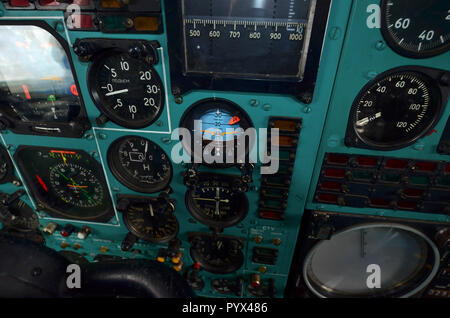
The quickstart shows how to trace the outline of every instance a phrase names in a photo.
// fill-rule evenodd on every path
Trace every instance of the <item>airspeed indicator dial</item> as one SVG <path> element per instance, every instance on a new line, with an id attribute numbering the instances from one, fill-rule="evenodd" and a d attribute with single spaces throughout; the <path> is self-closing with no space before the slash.
<path id="1" fill-rule="evenodd" d="M 353 103 L 352 110 L 350 115 L 354 132 L 359 140 L 371 148 L 385 150 L 402 148 L 414 142 L 428 132 L 438 119 L 440 112 L 440 93 L 433 80 L 423 73 L 408 71 L 399 72 L 385 72 L 364 87 Z"/>

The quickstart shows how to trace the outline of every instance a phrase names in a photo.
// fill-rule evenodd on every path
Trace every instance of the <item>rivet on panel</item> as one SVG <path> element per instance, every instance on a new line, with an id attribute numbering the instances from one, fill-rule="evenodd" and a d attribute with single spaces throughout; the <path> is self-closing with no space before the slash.
<path id="1" fill-rule="evenodd" d="M 264 104 L 263 107 L 264 111 L 270 111 L 272 109 L 272 105 L 270 104 Z"/>

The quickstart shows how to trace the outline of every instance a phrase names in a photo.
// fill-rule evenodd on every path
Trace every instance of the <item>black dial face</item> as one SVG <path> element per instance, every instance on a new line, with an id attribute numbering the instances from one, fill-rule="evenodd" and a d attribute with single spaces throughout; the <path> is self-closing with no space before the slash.
<path id="1" fill-rule="evenodd" d="M 447 51 L 450 47 L 450 2 L 447 0 L 383 0 L 381 5 L 382 11 L 382 32 L 388 44 L 398 53 L 408 57 L 419 58 L 423 58 L 433 56 Z"/>
<path id="2" fill-rule="evenodd" d="M 379 149 L 391 149 L 404 147 L 412 143 L 429 131 L 438 119 L 441 106 L 440 93 L 432 79 L 422 73 L 409 71 L 402 71 L 382 74 L 364 87 L 353 103 L 351 117 L 354 131 L 359 139 L 369 147 Z"/>
<path id="3" fill-rule="evenodd" d="M 213 166 L 230 165 L 234 164 L 244 159 L 253 145 L 252 140 L 246 142 L 244 135 L 244 131 L 253 125 L 247 113 L 237 105 L 230 101 L 222 99 L 213 98 L 199 101 L 190 107 L 183 115 L 180 122 L 180 127 L 187 128 L 191 133 L 191 140 L 182 139 L 183 146 L 195 159 L 200 161 L 204 164 Z M 201 153 L 195 153 L 196 145 L 200 144 Z M 237 150 L 241 148 L 245 150 L 245 154 L 240 154 Z M 208 154 L 211 159 L 204 160 Z"/>
<path id="4" fill-rule="evenodd" d="M 3 193 L 0 196 L 0 221 L 2 222 L 4 227 L 15 230 L 21 232 L 28 232 L 36 230 L 39 226 L 39 222 L 37 217 L 33 210 L 23 201 L 19 199 L 7 206 L 5 203 L 9 196 Z"/>
<path id="5" fill-rule="evenodd" d="M 242 249 L 243 245 L 241 240 L 234 238 L 210 235 L 199 235 L 191 238 L 190 240 L 192 245 L 190 251 L 192 259 L 196 262 L 198 262 L 203 269 L 209 272 L 217 274 L 225 274 L 237 271 L 243 264 L 243 256 Z"/>
<path id="6" fill-rule="evenodd" d="M 42 206 L 43 210 L 52 216 L 71 219 L 105 222 L 113 217 L 114 212 L 102 168 L 98 162 L 83 150 L 55 149 L 42 147 L 22 146 L 16 151 L 15 158 L 22 174 L 35 199 L 38 206 Z"/>
<path id="7" fill-rule="evenodd" d="M 204 224 L 216 229 L 232 226 L 240 222 L 247 215 L 248 209 L 248 199 L 244 193 L 234 191 L 232 187 L 233 178 L 229 176 L 210 174 L 205 174 L 200 176 L 201 180 L 194 189 L 188 190 L 186 194 L 186 204 L 190 213 L 198 220 Z"/>
<path id="8" fill-rule="evenodd" d="M 96 177 L 92 171 L 76 163 L 60 163 L 53 166 L 50 172 L 49 180 L 50 184 L 59 198 L 67 203 L 77 207 L 86 208 L 92 208 L 97 206 L 105 195 L 105 190 L 102 186 L 100 180 Z"/>
<path id="9" fill-rule="evenodd" d="M 156 243 L 162 243 L 167 242 L 176 237 L 179 229 L 179 225 L 177 220 L 173 213 L 174 209 L 172 205 L 168 206 L 156 202 L 149 201 L 145 202 L 136 202 L 130 203 L 124 213 L 124 221 L 128 229 L 136 236 L 144 240 Z"/>
<path id="10" fill-rule="evenodd" d="M 163 109 L 164 101 L 164 91 L 162 83 L 157 73 L 151 66 L 143 60 L 131 57 L 126 53 L 112 52 L 98 56 L 89 71 L 89 84 L 92 96 L 98 108 L 112 121 L 121 126 L 129 128 L 143 128 L 148 126 L 156 120 L 160 115 Z"/>
<path id="11" fill-rule="evenodd" d="M 123 184 L 134 191 L 146 193 L 151 193 L 163 190 L 168 187 L 172 177 L 172 166 L 169 158 L 162 148 L 153 142 L 145 138 L 136 136 L 124 136 L 113 142 L 108 150 L 108 162 L 111 170 L 115 177 Z"/>

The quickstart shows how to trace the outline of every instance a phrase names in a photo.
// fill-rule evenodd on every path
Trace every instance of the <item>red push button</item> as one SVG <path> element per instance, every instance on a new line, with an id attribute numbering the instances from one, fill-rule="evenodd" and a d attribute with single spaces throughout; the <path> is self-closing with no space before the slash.
<path id="1" fill-rule="evenodd" d="M 59 6 L 60 4 L 59 2 L 52 0 L 39 0 L 39 4 L 42 6 Z"/>

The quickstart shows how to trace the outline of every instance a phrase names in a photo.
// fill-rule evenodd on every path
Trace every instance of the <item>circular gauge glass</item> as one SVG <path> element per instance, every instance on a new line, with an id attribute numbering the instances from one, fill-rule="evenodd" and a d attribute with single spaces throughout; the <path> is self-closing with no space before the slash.
<path id="1" fill-rule="evenodd" d="M 414 58 L 424 58 L 437 55 L 447 51 L 450 47 L 450 4 L 448 0 L 383 0 L 381 4 L 381 30 L 386 41 L 393 50 L 402 55 Z"/>
<path id="2" fill-rule="evenodd" d="M 140 59 L 134 58 L 127 53 L 113 51 L 100 55 L 93 63 L 89 71 L 89 87 L 91 87 L 91 94 L 97 106 L 103 114 L 118 125 L 129 128 L 143 128 L 148 126 L 154 122 L 160 115 L 163 109 L 164 101 L 164 89 L 160 78 L 151 65 Z"/>
<path id="3" fill-rule="evenodd" d="M 441 112 L 441 103 L 440 92 L 433 80 L 426 75 L 418 72 L 408 71 L 400 71 L 381 74 L 363 88 L 354 101 L 350 116 L 354 131 L 359 139 L 371 148 L 385 150 L 398 149 L 414 143 L 417 139 L 425 135 L 436 123 Z"/>
<path id="4" fill-rule="evenodd" d="M 192 157 L 206 165 L 217 166 L 229 166 L 244 160 L 253 145 L 253 140 L 246 141 L 244 132 L 253 125 L 247 113 L 233 102 L 224 99 L 214 98 L 202 100 L 192 105 L 183 115 L 180 122 L 180 126 L 189 130 L 191 134 L 191 138 L 183 138 L 182 143 L 184 148 Z M 202 153 L 196 151 L 197 147 Z M 195 146 L 200 144 L 200 148 Z M 244 150 L 242 154 L 238 152 Z"/>
<path id="5" fill-rule="evenodd" d="M 306 284 L 318 297 L 409 297 L 419 291 L 431 281 L 439 266 L 439 251 L 432 241 L 420 232 L 407 226 L 392 224 L 378 223 L 353 227 L 333 235 L 331 239 L 320 241 L 309 252 L 304 261 L 303 274 Z M 367 267 L 372 264 L 378 265 L 381 272 L 380 279 L 380 288 L 369 288 L 367 284 L 368 276 Z"/>
<path id="6" fill-rule="evenodd" d="M 129 188 L 135 191 L 145 193 L 152 193 L 160 191 L 168 187 L 172 178 L 173 169 L 169 158 L 162 148 L 153 142 L 145 138 L 137 136 L 125 136 L 118 139 L 112 143 L 108 150 L 107 158 L 111 171 L 120 182 Z"/>
<path id="7" fill-rule="evenodd" d="M 85 208 L 92 208 L 97 206 L 102 202 L 102 198 L 105 196 L 103 188 L 100 181 L 93 173 L 93 172 L 75 163 L 61 163 L 52 167 L 49 177 L 50 185 L 61 200 L 73 206 Z"/>
<path id="8" fill-rule="evenodd" d="M 217 274 L 225 274 L 237 271 L 243 264 L 244 259 L 242 251 L 242 243 L 238 240 L 226 237 L 212 236 L 196 236 L 191 242 L 192 246 L 190 252 L 192 259 L 196 262 L 198 262 L 203 269 L 209 272 Z"/>
<path id="9" fill-rule="evenodd" d="M 243 193 L 237 192 L 232 189 L 232 181 L 226 176 L 222 176 L 210 174 L 200 176 L 202 179 L 195 188 L 187 191 L 185 199 L 187 208 L 191 215 L 202 223 L 216 229 L 221 229 L 235 225 L 242 221 L 247 214 L 249 206 L 247 196 Z"/>
<path id="10" fill-rule="evenodd" d="M 113 217 L 114 211 L 101 165 L 90 155 L 82 150 L 58 149 L 44 147 L 20 146 L 15 154 L 16 161 L 27 185 L 30 189 L 39 208 L 54 217 L 102 222 L 107 222 Z"/>
<path id="11" fill-rule="evenodd" d="M 163 206 L 149 202 L 134 202 L 129 204 L 123 216 L 127 228 L 136 236 L 144 240 L 156 243 L 162 243 L 167 242 L 176 237 L 179 229 L 179 225 L 177 220 L 173 213 L 174 209 L 166 206 Z"/>

